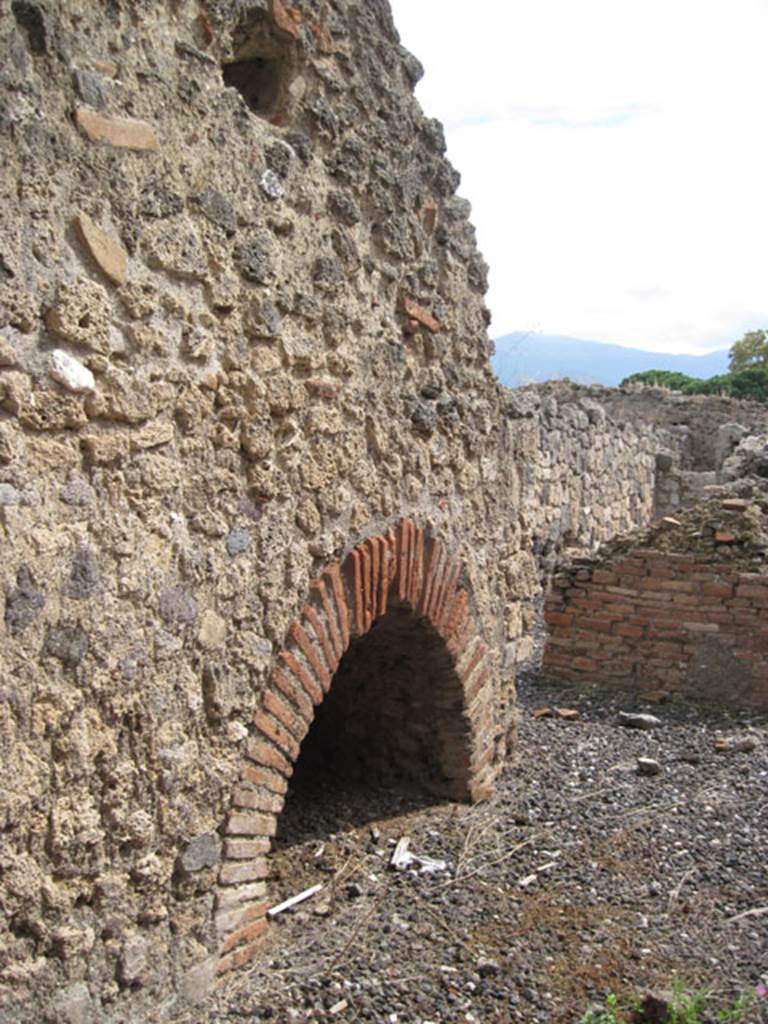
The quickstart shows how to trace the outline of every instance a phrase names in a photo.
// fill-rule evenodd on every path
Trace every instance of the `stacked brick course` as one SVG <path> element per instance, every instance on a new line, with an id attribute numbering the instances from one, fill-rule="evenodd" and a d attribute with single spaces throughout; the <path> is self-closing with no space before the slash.
<path id="1" fill-rule="evenodd" d="M 546 604 L 545 617 L 549 632 L 543 663 L 547 675 L 579 683 L 593 683 L 646 692 L 657 691 L 678 692 L 710 700 L 768 707 L 768 575 L 739 571 L 722 561 L 722 554 L 672 553 L 640 547 L 599 565 L 578 564 L 557 576 Z"/>

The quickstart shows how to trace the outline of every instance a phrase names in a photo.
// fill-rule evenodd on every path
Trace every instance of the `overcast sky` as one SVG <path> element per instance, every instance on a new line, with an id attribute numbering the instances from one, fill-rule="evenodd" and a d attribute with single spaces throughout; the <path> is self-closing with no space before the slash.
<path id="1" fill-rule="evenodd" d="M 556 333 L 659 350 L 697 352 L 726 347 L 749 329 L 768 326 L 768 81 L 768 0 L 473 0 L 391 0 L 402 42 L 423 62 L 427 72 L 416 92 L 426 112 L 445 123 L 450 158 L 462 175 L 460 194 L 471 200 L 480 247 L 491 268 L 492 334 L 497 337 L 516 331 Z"/>

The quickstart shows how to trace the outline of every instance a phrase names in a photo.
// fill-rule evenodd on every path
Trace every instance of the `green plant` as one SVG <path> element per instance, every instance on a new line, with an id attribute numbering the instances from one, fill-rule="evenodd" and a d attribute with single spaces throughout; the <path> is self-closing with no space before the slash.
<path id="1" fill-rule="evenodd" d="M 720 1011 L 717 1020 L 723 1024 L 737 1024 L 746 1019 L 746 1014 L 754 1002 L 754 995 L 748 991 L 740 995 L 729 1008 Z"/>
<path id="2" fill-rule="evenodd" d="M 635 373 L 623 379 L 620 386 L 626 386 L 632 384 L 641 384 L 649 386 L 662 387 L 685 392 L 704 383 L 703 378 L 695 378 L 678 371 L 672 371 L 653 369 Z"/>
<path id="3" fill-rule="evenodd" d="M 701 1015 L 710 1000 L 712 994 L 709 989 L 702 988 L 690 993 L 678 978 L 672 983 L 672 994 L 666 1006 L 665 1024 L 705 1024 Z M 635 998 L 622 1003 L 614 993 L 608 993 L 605 998 L 605 1007 L 600 1009 L 589 1009 L 580 1020 L 578 1024 L 641 1024 L 646 1018 L 643 1012 L 646 1007 L 644 1001 Z M 754 1002 L 753 993 L 747 992 L 741 995 L 727 1008 L 719 1012 L 716 1019 L 721 1024 L 739 1024 L 746 1020 L 746 1014 Z M 653 1019 L 659 1020 L 654 1014 Z M 651 1000 L 658 1004 L 658 1000 Z"/>
<path id="4" fill-rule="evenodd" d="M 711 994 L 708 989 L 699 989 L 692 994 L 687 993 L 683 984 L 678 978 L 673 983 L 673 991 L 672 998 L 668 1006 L 667 1024 L 700 1024 L 700 1014 Z"/>
<path id="5" fill-rule="evenodd" d="M 722 394 L 740 398 L 768 402 L 768 365 L 752 365 L 740 370 L 715 376 L 708 379 L 695 378 L 676 371 L 650 370 L 630 375 L 621 382 L 621 386 L 636 384 L 668 388 L 686 394 Z"/>
<path id="6" fill-rule="evenodd" d="M 606 997 L 605 1001 L 606 1005 L 604 1010 L 589 1010 L 582 1018 L 579 1024 L 625 1024 L 626 1019 L 620 1009 L 618 997 L 614 993 L 609 993 Z"/>

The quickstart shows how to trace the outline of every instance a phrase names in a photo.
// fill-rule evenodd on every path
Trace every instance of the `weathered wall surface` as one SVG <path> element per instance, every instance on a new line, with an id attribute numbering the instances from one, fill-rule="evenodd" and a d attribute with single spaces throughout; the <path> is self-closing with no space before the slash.
<path id="1" fill-rule="evenodd" d="M 520 525 L 520 541 L 506 595 L 508 628 L 504 662 L 510 668 L 530 657 L 534 647 L 532 631 L 543 592 L 559 558 L 569 554 L 590 552 L 617 535 L 649 522 L 655 510 L 656 456 L 666 442 L 651 429 L 609 419 L 602 405 L 592 397 L 591 390 L 556 383 L 508 392 L 503 409 L 507 431 L 502 440 L 501 471 L 510 486 L 514 503 L 508 512 Z"/>
<path id="2" fill-rule="evenodd" d="M 747 499 L 714 500 L 677 520 L 664 521 L 648 533 L 609 547 L 594 560 L 583 559 L 556 576 L 546 604 L 547 640 L 543 661 L 544 672 L 555 678 L 645 692 L 676 693 L 706 701 L 734 705 L 768 707 L 768 576 L 765 572 L 766 549 L 765 512 Z"/>
<path id="3" fill-rule="evenodd" d="M 627 421 L 636 425 L 642 423 L 667 435 L 669 447 L 675 450 L 681 471 L 719 472 L 723 462 L 742 436 L 765 431 L 768 415 L 765 405 L 754 401 L 734 399 L 726 396 L 681 395 L 663 389 L 646 387 L 640 388 L 616 389 L 595 387 L 588 390 L 616 422 Z"/>
<path id="4" fill-rule="evenodd" d="M 706 500 L 720 484 L 737 478 L 747 472 L 743 459 L 729 465 L 739 444 L 768 430 L 768 412 L 764 404 L 721 396 L 685 396 L 662 389 L 646 387 L 623 389 L 558 383 L 535 389 L 558 394 L 561 401 L 567 397 L 597 404 L 619 430 L 624 423 L 646 439 L 656 458 L 654 482 L 654 515 L 662 516 Z M 639 480 L 644 481 L 644 467 L 640 467 Z"/>
<path id="5" fill-rule="evenodd" d="M 499 513 L 510 506 L 498 468 L 501 397 L 486 362 L 485 274 L 437 125 L 425 119 L 410 96 L 419 65 L 400 48 L 384 3 L 278 4 L 7 3 L 2 9 L 3 97 L 2 371 L 0 375 L 4 608 L 2 760 L 13 767 L 3 801 L 2 901 L 7 930 L 1 953 L 5 1019 L 65 1020 L 83 1003 L 96 1015 L 149 1012 L 204 989 L 223 947 L 216 914 L 249 907 L 257 893 L 221 867 L 224 835 L 246 752 L 263 735 L 252 720 L 315 582 L 362 540 L 395 526 L 404 513 L 441 538 L 465 570 L 475 618 L 493 656 L 491 755 L 500 758 L 511 692 L 499 665 L 505 622 L 496 614 L 519 532 Z M 245 783 L 237 799 L 269 802 L 267 785 Z M 245 842 L 259 845 L 271 826 L 253 816 Z M 274 713 L 261 722 L 287 744 Z"/>
<path id="6" fill-rule="evenodd" d="M 345 626 L 362 641 L 389 601 L 403 617 L 402 636 L 427 638 L 446 710 L 436 771 L 455 775 L 465 794 L 499 770 L 513 717 L 515 662 L 525 654 L 533 602 L 560 549 L 585 550 L 651 517 L 659 437 L 611 420 L 588 395 L 555 388 L 505 394 L 488 365 L 485 269 L 436 123 L 425 118 L 411 97 L 419 63 L 400 47 L 384 0 L 280 3 L 230 0 L 110 3 L 13 1 L 0 7 L 2 179 L 0 189 L 0 518 L 4 606 L 0 675 L 0 741 L 6 780 L 0 804 L 1 1021 L 165 1019 L 176 1002 L 200 997 L 224 954 L 232 965 L 251 955 L 265 896 L 265 855 L 300 741 L 334 673 Z"/>

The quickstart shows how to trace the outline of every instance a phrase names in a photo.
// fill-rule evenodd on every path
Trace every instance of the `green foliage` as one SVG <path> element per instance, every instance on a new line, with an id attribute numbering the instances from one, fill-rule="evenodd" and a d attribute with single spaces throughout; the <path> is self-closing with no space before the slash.
<path id="1" fill-rule="evenodd" d="M 727 375 L 730 379 L 730 388 L 729 393 L 738 398 L 753 398 L 764 402 L 768 401 L 768 364 L 759 366 L 755 366 Z"/>
<path id="2" fill-rule="evenodd" d="M 658 370 L 653 369 L 633 374 L 622 380 L 620 386 L 622 387 L 633 384 L 639 384 L 643 385 L 668 388 L 674 390 L 689 392 L 689 388 L 704 382 L 699 378 L 695 378 L 678 371 Z"/>
<path id="3" fill-rule="evenodd" d="M 701 1015 L 706 1009 L 712 993 L 707 989 L 699 989 L 692 993 L 687 992 L 683 983 L 676 979 L 673 983 L 672 996 L 667 1006 L 665 1024 L 704 1024 L 704 1019 Z M 590 1010 L 580 1019 L 579 1024 L 633 1024 L 644 1021 L 643 1003 L 635 998 L 622 1003 L 614 993 L 609 993 L 605 999 L 605 1007 L 597 1010 Z M 747 992 L 741 995 L 727 1008 L 719 1012 L 716 1019 L 721 1024 L 743 1024 L 746 1020 L 746 1014 L 754 1002 L 754 994 Z"/>
<path id="4" fill-rule="evenodd" d="M 621 382 L 621 387 L 636 384 L 666 388 L 687 394 L 722 395 L 768 402 L 768 332 L 762 329 L 747 332 L 741 340 L 734 343 L 730 350 L 729 372 L 706 379 L 695 378 L 678 371 L 650 370 L 630 375 Z"/>
<path id="5" fill-rule="evenodd" d="M 673 985 L 673 995 L 668 1007 L 668 1013 L 667 1024 L 701 1024 L 700 1012 L 704 1007 L 710 995 L 709 991 L 705 989 L 700 989 L 689 995 L 680 981 L 676 979 Z"/>
<path id="6" fill-rule="evenodd" d="M 737 998 L 731 1006 L 721 1011 L 718 1015 L 717 1020 L 723 1024 L 740 1024 L 740 1022 L 745 1021 L 747 1012 L 753 1006 L 755 996 L 749 992 L 745 992 Z"/>
<path id="7" fill-rule="evenodd" d="M 741 340 L 734 343 L 730 350 L 729 357 L 729 368 L 732 374 L 752 367 L 763 367 L 768 366 L 768 335 L 764 329 L 747 332 Z"/>
<path id="8" fill-rule="evenodd" d="M 651 370 L 631 375 L 621 382 L 621 386 L 636 384 L 669 388 L 684 394 L 727 395 L 733 397 L 768 402 L 768 363 L 761 365 L 753 365 L 741 370 L 704 379 L 696 378 L 675 371 Z"/>
<path id="9" fill-rule="evenodd" d="M 626 1024 L 627 1020 L 620 1007 L 618 998 L 615 994 L 611 993 L 606 996 L 605 1004 L 605 1009 L 599 1010 L 589 1010 L 581 1019 L 579 1024 Z"/>

